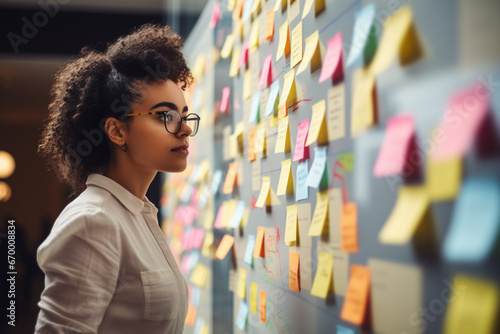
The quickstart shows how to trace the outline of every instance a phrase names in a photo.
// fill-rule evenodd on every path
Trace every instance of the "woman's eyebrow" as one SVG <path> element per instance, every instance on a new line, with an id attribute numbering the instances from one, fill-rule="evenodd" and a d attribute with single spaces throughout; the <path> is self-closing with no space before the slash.
<path id="1" fill-rule="evenodd" d="M 152 110 L 159 107 L 165 107 L 169 108 L 173 110 L 178 110 L 177 106 L 174 103 L 170 102 L 161 102 L 157 104 L 153 106 L 153 107 L 149 109 Z M 184 113 L 188 111 L 188 107 L 186 105 L 181 112 Z"/>

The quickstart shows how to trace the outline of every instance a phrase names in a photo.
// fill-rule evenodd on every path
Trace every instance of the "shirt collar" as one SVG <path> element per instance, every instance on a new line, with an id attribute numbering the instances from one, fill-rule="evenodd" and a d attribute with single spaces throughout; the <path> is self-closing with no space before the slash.
<path id="1" fill-rule="evenodd" d="M 86 182 L 86 185 L 90 185 L 97 186 L 106 190 L 112 194 L 116 198 L 133 214 L 138 214 L 145 210 L 149 211 L 148 208 L 155 214 L 157 214 L 158 210 L 154 204 L 145 196 L 144 200 L 141 200 L 134 195 L 129 191 L 115 181 L 103 175 L 94 173 L 89 175 Z"/>

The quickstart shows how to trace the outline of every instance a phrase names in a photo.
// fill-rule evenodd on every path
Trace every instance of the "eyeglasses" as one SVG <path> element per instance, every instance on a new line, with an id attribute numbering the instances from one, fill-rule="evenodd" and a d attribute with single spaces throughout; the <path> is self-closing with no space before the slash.
<path id="1" fill-rule="evenodd" d="M 164 124 L 167 131 L 172 134 L 176 134 L 180 131 L 183 119 L 193 132 L 189 136 L 195 136 L 199 128 L 200 116 L 194 113 L 191 113 L 183 117 L 181 115 L 178 111 L 174 110 L 169 110 L 167 111 L 163 111 L 143 113 L 128 114 L 125 116 L 155 115 L 163 115 Z"/>

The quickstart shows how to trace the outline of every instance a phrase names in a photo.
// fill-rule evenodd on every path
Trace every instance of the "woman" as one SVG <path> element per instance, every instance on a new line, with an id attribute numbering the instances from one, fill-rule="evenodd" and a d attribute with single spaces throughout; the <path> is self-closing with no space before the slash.
<path id="1" fill-rule="evenodd" d="M 53 98 L 49 107 L 50 117 L 44 130 L 39 150 L 43 155 L 57 165 L 58 173 L 69 183 L 77 197 L 65 208 L 56 221 L 50 234 L 38 249 L 37 257 L 39 265 L 45 274 L 45 288 L 41 297 L 36 333 L 182 333 L 188 305 L 188 292 L 187 283 L 180 272 L 158 225 L 156 207 L 144 196 L 157 171 L 180 172 L 185 169 L 190 137 L 198 131 L 199 115 L 189 114 L 182 91 L 193 79 L 180 50 L 182 44 L 179 36 L 165 26 L 145 25 L 131 34 L 119 39 L 102 53 L 84 49 L 80 58 L 68 63 L 58 72 L 52 92 Z"/>

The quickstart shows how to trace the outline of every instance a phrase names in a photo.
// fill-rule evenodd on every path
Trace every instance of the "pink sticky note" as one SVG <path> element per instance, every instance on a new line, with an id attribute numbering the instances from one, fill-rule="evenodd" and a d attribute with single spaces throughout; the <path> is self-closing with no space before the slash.
<path id="1" fill-rule="evenodd" d="M 310 158 L 309 157 L 309 147 L 305 147 L 305 145 L 307 138 L 309 127 L 309 120 L 307 119 L 297 124 L 298 125 L 298 129 L 295 150 L 293 160 L 294 161 L 306 159 Z"/>
<path id="2" fill-rule="evenodd" d="M 218 211 L 214 225 L 215 228 L 222 228 L 221 223 L 222 223 L 223 207 L 222 205 L 221 205 L 218 210 Z"/>
<path id="3" fill-rule="evenodd" d="M 272 82 L 272 54 L 269 54 L 264 60 L 263 65 L 263 69 L 262 69 L 259 81 L 258 88 L 263 88 L 270 85 Z"/>
<path id="4" fill-rule="evenodd" d="M 224 87 L 222 91 L 222 96 L 220 108 L 220 112 L 226 112 L 228 108 L 229 103 L 230 91 L 230 87 Z"/>
<path id="5" fill-rule="evenodd" d="M 478 134 L 478 130 L 484 125 L 489 113 L 489 89 L 480 83 L 477 83 L 472 86 L 458 92 L 450 98 L 448 107 L 436 136 L 433 139 L 433 143 L 432 156 L 436 159 L 444 159 L 464 155 Z"/>
<path id="6" fill-rule="evenodd" d="M 386 176 L 404 172 L 405 166 L 408 162 L 408 157 L 412 141 L 415 141 L 415 129 L 414 120 L 412 115 L 401 115 L 392 117 L 387 122 L 387 126 L 384 138 L 374 169 L 374 175 L 378 177 Z"/>
<path id="7" fill-rule="evenodd" d="M 241 68 L 243 64 L 248 64 L 248 57 L 249 41 L 246 41 L 243 45 L 241 51 L 240 59 L 238 65 L 238 69 L 240 69 Z"/>
<path id="8" fill-rule="evenodd" d="M 215 2 L 212 11 L 211 19 L 209 25 L 209 26 L 211 29 L 215 28 L 219 20 L 220 16 L 220 4 L 219 2 Z"/>
<path id="9" fill-rule="evenodd" d="M 343 74 L 342 49 L 342 35 L 339 31 L 333 38 L 329 40 L 326 53 L 325 58 L 319 80 L 319 84 L 323 82 L 330 78 L 335 82 L 343 79 L 344 75 Z"/>
<path id="10" fill-rule="evenodd" d="M 193 240 L 192 245 L 193 248 L 197 249 L 201 248 L 202 245 L 205 232 L 203 228 L 195 228 L 193 232 L 192 239 Z"/>

